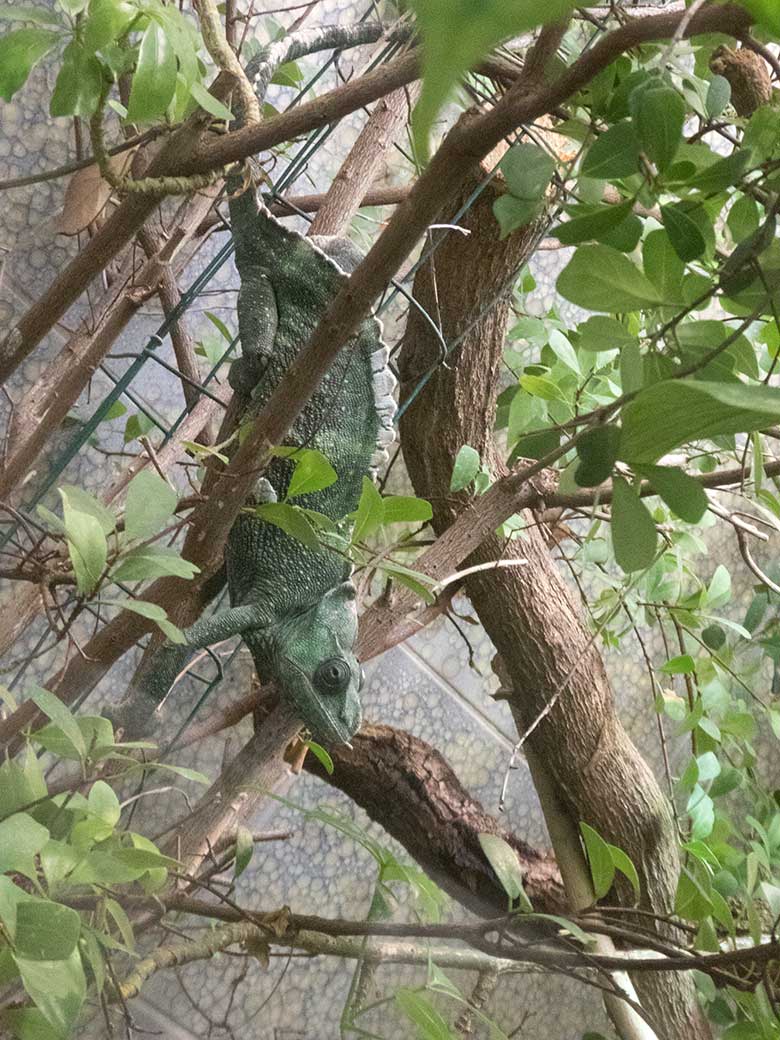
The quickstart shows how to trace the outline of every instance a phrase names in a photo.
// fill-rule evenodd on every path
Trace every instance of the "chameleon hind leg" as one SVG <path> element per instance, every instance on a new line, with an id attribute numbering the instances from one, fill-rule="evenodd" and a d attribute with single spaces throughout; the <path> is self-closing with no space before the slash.
<path id="1" fill-rule="evenodd" d="M 166 697 L 175 679 L 195 651 L 253 629 L 263 628 L 267 622 L 267 617 L 258 605 L 244 605 L 225 609 L 209 617 L 202 618 L 184 630 L 185 644 L 166 642 L 148 658 L 127 695 L 118 705 L 103 712 L 117 729 L 121 728 L 129 740 L 147 731 L 151 719 Z"/>

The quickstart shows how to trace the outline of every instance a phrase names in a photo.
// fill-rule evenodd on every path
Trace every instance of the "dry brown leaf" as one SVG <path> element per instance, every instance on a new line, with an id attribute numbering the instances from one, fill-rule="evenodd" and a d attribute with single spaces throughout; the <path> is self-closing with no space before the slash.
<path id="1" fill-rule="evenodd" d="M 264 969 L 268 969 L 270 962 L 270 949 L 268 941 L 259 934 L 249 937 L 244 944 L 244 947 L 251 956 L 255 957 Z"/>
<path id="2" fill-rule="evenodd" d="M 77 171 L 70 178 L 66 191 L 62 210 L 55 221 L 55 230 L 62 235 L 73 236 L 83 231 L 100 216 L 108 203 L 113 190 L 101 174 L 97 165 L 93 164 Z M 113 172 L 121 177 L 132 156 L 134 149 L 110 158 L 109 163 Z"/>

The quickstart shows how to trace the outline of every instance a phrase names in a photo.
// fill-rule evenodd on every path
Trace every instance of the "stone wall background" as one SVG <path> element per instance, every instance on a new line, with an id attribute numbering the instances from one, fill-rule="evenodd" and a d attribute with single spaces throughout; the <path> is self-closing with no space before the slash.
<path id="1" fill-rule="evenodd" d="M 476 668 L 469 668 L 467 647 L 453 627 L 443 620 L 367 667 L 366 714 L 370 719 L 404 727 L 442 750 L 467 788 L 495 813 L 515 734 L 508 708 L 490 698 L 497 684 L 489 667 L 493 649 L 481 629 L 469 627 Z M 232 1036 L 282 1040 L 335 1037 L 352 970 L 335 961 L 274 958 L 268 971 L 253 962 L 240 986 L 232 991 L 242 963 L 226 956 L 155 978 L 139 1003 L 138 1023 L 174 1039 Z M 375 872 L 369 856 L 334 832 L 304 819 L 293 808 L 268 808 L 252 824 L 252 830 L 291 830 L 290 839 L 258 846 L 252 864 L 240 880 L 237 899 L 267 908 L 288 904 L 296 910 L 357 917 L 368 911 Z M 22 313 L 73 254 L 78 243 L 55 233 L 54 220 L 61 206 L 65 182 L 58 180 L 4 192 L 0 209 L 0 324 L 7 326 Z M 558 978 L 527 975 L 501 985 L 493 1004 L 494 1017 L 509 1032 L 527 1018 L 519 1036 L 544 1036 L 549 1040 L 575 1040 L 587 1029 L 608 1031 L 596 992 Z M 0 105 L 0 180 L 46 170 L 74 157 L 69 120 L 41 119 L 54 80 L 51 68 L 39 68 L 13 103 Z M 636 644 L 606 655 L 622 717 L 633 739 L 657 768 L 661 760 L 649 680 Z M 56 478 L 98 492 L 127 460 L 105 453 L 121 451 L 125 417 L 102 424 Z M 179 380 L 149 360 L 122 399 L 131 413 L 139 406 L 168 422 L 182 410 Z M 522 760 L 510 777 L 505 822 L 530 843 L 549 843 L 528 772 Z M 359 113 L 329 138 L 290 189 L 293 194 L 325 189 L 365 118 Z M 46 454 L 52 468 L 131 361 L 123 359 L 107 362 Z M 212 311 L 233 327 L 236 274 L 229 262 L 187 312 L 187 321 L 196 338 L 210 326 L 203 311 Z M 310 776 L 302 776 L 289 781 L 287 795 L 301 806 L 332 805 L 352 814 L 383 842 L 394 844 L 345 799 Z M 562 250 L 538 253 L 531 266 L 538 285 L 528 304 L 541 313 L 553 298 L 555 277 L 570 255 Z M 174 758 L 213 776 L 247 731 L 237 736 L 212 738 Z M 153 297 L 127 329 L 111 353 L 137 353 L 160 325 L 162 315 Z M 60 350 L 68 335 L 64 329 L 53 332 L 15 375 L 8 390 L 13 397 L 37 377 L 43 364 Z M 228 666 L 226 679 L 201 714 L 246 691 L 251 672 L 248 660 L 239 653 Z M 169 794 L 144 801 L 145 826 L 152 835 L 183 809 L 181 795 Z M 91 707 L 116 697 L 126 684 L 137 659 L 131 653 L 114 668 L 90 701 Z M 323 0 L 309 24 L 352 20 L 364 12 L 363 5 L 346 0 Z M 365 1026 L 386 1038 L 409 1036 L 412 1030 L 397 1019 L 391 1003 L 378 1008 Z M 31 668 L 9 671 L 17 697 L 28 683 L 48 674 L 59 651 L 37 658 Z M 737 555 L 726 534 L 711 539 L 702 571 L 710 573 L 720 559 L 732 563 Z M 398 983 L 422 984 L 424 974 L 410 969 L 383 968 L 377 982 L 389 994 Z M 219 249 L 226 237 L 216 235 L 180 281 L 185 287 Z M 188 678 L 177 692 L 175 710 L 185 717 L 200 684 Z M 46 624 L 39 620 L 14 653 L 19 661 L 37 646 Z M 667 657 L 657 632 L 648 632 L 646 646 L 658 664 Z M 361 65 L 360 51 L 342 57 L 342 72 Z M 390 176 L 404 178 L 409 170 L 396 152 Z M 66 316 L 67 328 L 72 330 L 87 304 L 81 304 Z M 332 67 L 316 89 L 320 92 L 338 84 Z M 307 72 L 316 72 L 322 58 L 301 62 Z M 359 217 L 371 234 L 370 220 L 383 216 L 378 212 Z M 169 341 L 165 341 L 160 355 L 173 362 Z M 280 102 L 291 98 L 290 90 L 279 92 Z M 51 506 L 55 498 L 50 491 L 43 499 Z"/>

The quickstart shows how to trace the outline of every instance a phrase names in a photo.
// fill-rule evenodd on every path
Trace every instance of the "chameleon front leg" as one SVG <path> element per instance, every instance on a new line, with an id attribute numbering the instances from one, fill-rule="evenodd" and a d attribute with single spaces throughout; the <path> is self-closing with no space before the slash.
<path id="1" fill-rule="evenodd" d="M 267 623 L 267 617 L 259 606 L 251 604 L 225 609 L 207 618 L 202 618 L 184 630 L 185 644 L 166 642 L 149 658 L 127 695 L 119 704 L 104 712 L 116 729 L 122 728 L 126 739 L 132 739 L 146 731 L 150 719 L 166 697 L 175 679 L 195 651 L 242 633 L 250 629 L 263 628 Z"/>

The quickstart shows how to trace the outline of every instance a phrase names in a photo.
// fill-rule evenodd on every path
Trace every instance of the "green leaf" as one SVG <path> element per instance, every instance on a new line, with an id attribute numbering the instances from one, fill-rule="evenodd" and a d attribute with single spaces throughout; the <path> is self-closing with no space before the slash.
<path id="1" fill-rule="evenodd" d="M 1 3 L 0 8 L 0 21 L 19 22 L 30 22 L 54 25 L 62 29 L 64 28 L 62 21 L 56 12 L 41 7 L 7 4 Z"/>
<path id="2" fill-rule="evenodd" d="M 254 514 L 261 519 L 278 527 L 308 548 L 315 551 L 319 550 L 320 546 L 316 531 L 302 511 L 295 506 L 279 502 L 262 504 L 254 508 Z"/>
<path id="3" fill-rule="evenodd" d="M 121 601 L 118 605 L 125 609 L 156 622 L 158 626 L 168 637 L 170 641 L 182 645 L 187 641 L 180 630 L 168 620 L 166 611 L 159 605 L 139 599 L 128 599 Z"/>
<path id="4" fill-rule="evenodd" d="M 638 901 L 641 894 L 641 888 L 638 873 L 630 857 L 620 848 L 610 844 L 607 845 L 615 869 L 624 874 L 630 882 L 635 895 Z"/>
<path id="5" fill-rule="evenodd" d="M 234 878 L 237 879 L 245 870 L 252 858 L 254 851 L 254 843 L 251 831 L 244 826 L 239 826 L 236 833 L 234 860 Z"/>
<path id="6" fill-rule="evenodd" d="M 76 948 L 81 930 L 81 919 L 76 911 L 57 902 L 39 899 L 25 899 L 17 904 L 14 943 L 15 952 L 20 956 L 32 961 L 57 961 L 67 959 Z"/>
<path id="7" fill-rule="evenodd" d="M 179 64 L 179 73 L 187 86 L 201 78 L 201 68 L 197 55 L 200 38 L 191 24 L 176 6 L 156 4 L 154 8 L 154 15 L 164 30 L 168 42 L 173 49 Z"/>
<path id="8" fill-rule="evenodd" d="M 649 232 L 645 240 L 642 249 L 644 272 L 659 292 L 663 300 L 671 306 L 680 300 L 681 286 L 685 270 L 684 265 L 673 246 L 668 233 L 663 228 Z"/>
<path id="9" fill-rule="evenodd" d="M 62 520 L 47 508 L 40 504 L 37 504 L 35 512 L 50 530 L 58 534 L 65 534 L 65 528 Z"/>
<path id="10" fill-rule="evenodd" d="M 777 8 L 775 0 L 739 0 L 742 6 L 749 11 L 755 19 L 757 23 L 776 35 L 780 32 L 780 10 Z"/>
<path id="11" fill-rule="evenodd" d="M 97 780 L 91 787 L 88 797 L 89 812 L 113 828 L 118 823 L 121 813 L 121 808 L 117 797 L 114 791 L 105 781 Z"/>
<path id="12" fill-rule="evenodd" d="M 75 721 L 81 734 L 87 757 L 93 760 L 100 757 L 102 753 L 113 746 L 113 728 L 109 720 L 96 716 L 78 716 Z M 34 743 L 63 758 L 78 761 L 84 759 L 84 754 L 77 748 L 59 725 L 52 723 L 32 734 L 31 738 Z"/>
<path id="13" fill-rule="evenodd" d="M 472 447 L 466 444 L 460 448 L 454 462 L 450 486 L 450 491 L 459 491 L 469 487 L 479 471 L 481 463 L 479 453 Z"/>
<path id="14" fill-rule="evenodd" d="M 213 312 L 205 311 L 205 315 L 212 323 L 228 344 L 232 343 L 233 339 L 234 338 L 226 324 L 215 314 Z"/>
<path id="15" fill-rule="evenodd" d="M 67 497 L 70 507 L 80 512 L 94 517 L 100 525 L 101 529 L 105 535 L 112 533 L 116 526 L 116 519 L 113 513 L 96 498 L 79 487 L 71 485 L 62 485 L 60 489 Z"/>
<path id="16" fill-rule="evenodd" d="M 662 206 L 661 211 L 665 228 L 675 252 L 682 261 L 687 262 L 696 259 L 704 253 L 706 246 L 705 240 L 697 224 L 689 214 L 688 204 L 684 202 Z"/>
<path id="17" fill-rule="evenodd" d="M 313 449 L 303 449 L 291 447 L 282 447 L 274 450 L 273 454 L 277 456 L 291 458 L 295 466 L 286 495 L 287 499 L 319 491 L 332 485 L 338 480 L 338 474 L 328 460 L 320 451 Z"/>
<path id="18" fill-rule="evenodd" d="M 324 747 L 317 743 L 311 740 L 305 741 L 306 746 L 319 761 L 322 765 L 328 775 L 333 775 L 334 771 L 334 764 L 330 755 Z"/>
<path id="19" fill-rule="evenodd" d="M 694 362 L 720 345 L 728 338 L 733 339 L 732 331 L 721 321 L 710 319 L 686 322 L 678 326 L 676 336 L 681 348 L 694 356 L 685 360 Z M 730 370 L 740 371 L 755 379 L 760 377 L 755 347 L 745 335 L 741 335 L 710 364 L 714 366 L 720 365 Z"/>
<path id="20" fill-rule="evenodd" d="M 135 581 L 155 578 L 168 575 L 190 579 L 199 572 L 199 568 L 181 557 L 175 550 L 151 545 L 146 545 L 132 550 L 123 556 L 112 570 L 110 575 L 113 581 Z"/>
<path id="21" fill-rule="evenodd" d="M 78 506 L 73 504 L 68 493 L 63 487 L 59 489 L 63 505 L 63 521 L 68 541 L 68 549 L 79 591 L 84 597 L 93 591 L 102 575 L 107 561 L 108 547 L 101 523 L 92 512 L 83 512 Z"/>
<path id="22" fill-rule="evenodd" d="M 505 237 L 514 230 L 529 223 L 541 208 L 547 187 L 555 169 L 555 161 L 538 147 L 527 142 L 520 142 L 511 147 L 504 156 L 499 167 L 508 185 L 509 193 L 501 195 L 493 202 L 493 211 L 501 229 L 501 238 Z"/>
<path id="23" fill-rule="evenodd" d="M 0 822 L 0 872 L 17 872 L 31 879 L 37 878 L 34 858 L 43 848 L 49 840 L 49 831 L 26 813 L 16 813 Z"/>
<path id="24" fill-rule="evenodd" d="M 705 490 L 699 482 L 678 468 L 661 466 L 636 466 L 637 472 L 650 481 L 654 489 L 669 507 L 675 515 L 689 523 L 698 523 L 708 508 L 708 500 Z"/>
<path id="25" fill-rule="evenodd" d="M 724 606 L 730 601 L 732 589 L 731 578 L 728 569 L 719 563 L 707 588 L 706 601 L 700 605 L 711 609 Z"/>
<path id="26" fill-rule="evenodd" d="M 381 496 L 370 478 L 363 477 L 361 496 L 357 508 L 351 542 L 356 543 L 370 537 L 382 524 L 384 516 L 384 504 Z"/>
<path id="27" fill-rule="evenodd" d="M 83 951 L 92 973 L 97 993 L 102 994 L 105 985 L 106 971 L 105 958 L 101 947 L 92 929 L 85 927 L 82 936 L 84 944 Z"/>
<path id="28" fill-rule="evenodd" d="M 605 245 L 586 245 L 578 248 L 570 261 L 558 277 L 557 290 L 567 300 L 589 310 L 613 312 L 628 312 L 655 306 L 663 302 L 659 292 L 638 268 L 623 254 Z"/>
<path id="29" fill-rule="evenodd" d="M 163 25 L 153 18 L 147 25 L 141 41 L 136 69 L 133 76 L 128 107 L 128 121 L 132 123 L 151 123 L 163 116 L 174 95 L 177 71 L 176 56 Z"/>
<path id="30" fill-rule="evenodd" d="M 205 445 L 182 438 L 179 442 L 181 446 L 196 457 L 215 457 L 225 464 L 229 461 L 228 456 L 213 447 L 209 445 Z"/>
<path id="31" fill-rule="evenodd" d="M 58 32 L 37 28 L 23 28 L 6 34 L 0 38 L 0 97 L 9 102 L 15 93 L 23 86 L 35 65 L 53 48 L 60 38 Z"/>
<path id="32" fill-rule="evenodd" d="M 7 1008 L 0 1013 L 0 1021 L 12 1030 L 11 1034 L 19 1040 L 63 1040 L 63 1034 L 58 1030 L 53 1028 L 42 1013 L 34 1006 L 15 1008 Z M 18 978 L 18 969 L 14 973 Z"/>
<path id="33" fill-rule="evenodd" d="M 424 159 L 428 152 L 428 137 L 437 114 L 460 77 L 499 42 L 561 18 L 569 13 L 574 5 L 568 0 L 526 0 L 521 4 L 507 4 L 505 0 L 484 0 L 478 5 L 450 0 L 412 0 L 422 41 L 423 69 L 423 89 L 413 116 L 413 134 L 418 155 Z"/>
<path id="34" fill-rule="evenodd" d="M 727 224 L 735 244 L 756 232 L 760 224 L 759 208 L 755 200 L 747 195 L 740 195 L 729 210 Z"/>
<path id="35" fill-rule="evenodd" d="M 693 674 L 696 669 L 696 664 L 693 658 L 688 654 L 683 654 L 672 658 L 666 662 L 659 670 L 665 674 L 673 675 L 688 674 Z"/>
<path id="36" fill-rule="evenodd" d="M 780 139 L 780 112 L 772 106 L 761 106 L 751 117 L 745 129 L 743 140 L 743 146 L 751 152 L 753 163 L 758 164 L 775 156 Z"/>
<path id="37" fill-rule="evenodd" d="M 589 430 L 581 436 L 577 443 L 577 452 L 580 462 L 574 474 L 576 484 L 581 487 L 595 487 L 609 479 L 616 459 L 620 433 L 617 427 L 609 425 L 602 425 Z"/>
<path id="38" fill-rule="evenodd" d="M 450 1029 L 446 1021 L 433 1006 L 428 998 L 423 994 L 409 989 L 401 988 L 396 991 L 394 1000 L 402 1013 L 414 1024 L 417 1040 L 457 1040 L 456 1035 Z"/>
<path id="39" fill-rule="evenodd" d="M 68 707 L 62 700 L 51 692 L 39 687 L 34 687 L 30 693 L 30 698 L 44 714 L 45 714 L 62 730 L 81 758 L 86 758 L 87 748 L 77 720 Z"/>
<path id="40" fill-rule="evenodd" d="M 712 832 L 715 820 L 714 804 L 712 799 L 698 783 L 689 797 L 686 810 L 691 820 L 691 836 L 694 840 L 707 838 Z"/>
<path id="41" fill-rule="evenodd" d="M 541 208 L 542 202 L 539 198 L 532 200 L 518 198 L 510 194 L 504 194 L 495 199 L 493 206 L 493 211 L 500 228 L 502 239 L 507 237 L 510 233 L 520 227 L 528 225 L 537 215 Z"/>
<path id="42" fill-rule="evenodd" d="M 523 390 L 532 395 L 548 401 L 559 401 L 563 403 L 567 403 L 567 397 L 556 383 L 552 380 L 546 377 L 532 374 L 523 374 L 519 380 L 519 384 Z"/>
<path id="43" fill-rule="evenodd" d="M 763 386 L 750 386 L 739 383 L 722 383 L 699 380 L 665 380 L 646 388 L 624 409 L 619 458 L 634 462 L 653 462 L 673 449 L 694 439 L 709 438 L 721 434 L 748 432 L 771 425 L 780 419 L 780 389 Z"/>
<path id="44" fill-rule="evenodd" d="M 511 147 L 502 158 L 499 168 L 512 195 L 521 200 L 538 202 L 544 194 L 556 167 L 555 161 L 552 157 L 537 146 L 528 142 L 519 142 Z"/>
<path id="45" fill-rule="evenodd" d="M 675 901 L 675 911 L 681 918 L 698 921 L 712 913 L 713 907 L 708 894 L 701 882 L 688 869 L 684 868 L 680 876 Z"/>
<path id="46" fill-rule="evenodd" d="M 624 394 L 633 393 L 641 389 L 644 382 L 644 365 L 639 343 L 635 340 L 621 349 L 620 364 L 621 386 Z"/>
<path id="47" fill-rule="evenodd" d="M 153 769 L 169 772 L 188 780 L 208 787 L 210 783 L 209 778 L 201 772 L 190 768 L 159 761 L 156 761 L 150 765 Z M 124 743 L 117 746 L 128 748 L 142 745 Z"/>
<path id="48" fill-rule="evenodd" d="M 189 88 L 191 96 L 200 107 L 210 114 L 219 119 L 230 121 L 234 118 L 233 114 L 230 109 L 210 93 L 203 84 L 196 80 L 191 83 Z"/>
<path id="49" fill-rule="evenodd" d="M 630 176 L 639 171 L 639 142 L 633 124 L 627 119 L 614 125 L 598 137 L 589 150 L 582 164 L 581 173 L 584 177 L 612 180 Z"/>
<path id="50" fill-rule="evenodd" d="M 594 829 L 584 822 L 580 822 L 580 830 L 582 834 L 588 858 L 596 899 L 601 899 L 608 893 L 612 886 L 614 880 L 615 868 L 609 846 Z"/>
<path id="51" fill-rule="evenodd" d="M 382 560 L 378 565 L 382 572 L 386 574 L 398 583 L 410 589 L 424 602 L 429 604 L 435 602 L 435 597 L 424 583 L 426 580 L 432 583 L 431 579 L 424 575 L 404 567 L 391 561 Z"/>
<path id="52" fill-rule="evenodd" d="M 86 982 L 78 949 L 74 949 L 67 959 L 44 961 L 29 960 L 16 955 L 15 959 L 26 991 L 50 1024 L 67 1038 L 76 1022 L 86 995 Z"/>
<path id="53" fill-rule="evenodd" d="M 144 436 L 154 429 L 156 424 L 144 413 L 137 413 L 128 417 L 125 427 L 124 436 L 124 443 L 126 444 L 137 438 Z"/>
<path id="54" fill-rule="evenodd" d="M 81 116 L 87 118 L 96 112 L 103 85 L 103 72 L 100 64 L 93 53 L 75 39 L 65 49 L 61 66 L 50 101 L 49 111 L 52 116 Z"/>
<path id="55" fill-rule="evenodd" d="M 731 97 L 731 87 L 729 81 L 724 77 L 720 75 L 713 75 L 709 85 L 705 102 L 705 111 L 708 118 L 712 119 L 720 115 L 729 104 Z"/>
<path id="56" fill-rule="evenodd" d="M 635 91 L 631 98 L 631 104 L 634 123 L 641 148 L 655 164 L 660 172 L 666 170 L 674 158 L 681 142 L 683 126 L 685 121 L 685 104 L 679 93 L 671 87 L 651 87 Z"/>
<path id="57" fill-rule="evenodd" d="M 717 162 L 713 162 L 704 170 L 698 170 L 687 186 L 694 188 L 702 194 L 715 194 L 734 184 L 742 177 L 750 163 L 752 157 L 749 149 L 739 149 Z"/>
<path id="58" fill-rule="evenodd" d="M 128 539 L 135 540 L 145 539 L 159 532 L 174 513 L 178 500 L 177 492 L 161 477 L 153 471 L 144 469 L 133 478 L 128 487 L 125 512 L 125 534 Z"/>
<path id="59" fill-rule="evenodd" d="M 629 344 L 636 343 L 636 339 L 621 322 L 613 318 L 598 315 L 589 318 L 577 327 L 579 338 L 578 345 L 579 349 L 591 352 L 602 352 L 612 350 L 619 350 Z"/>
<path id="60" fill-rule="evenodd" d="M 502 886 L 512 902 L 518 900 L 522 909 L 531 912 L 533 908 L 525 892 L 523 882 L 523 875 L 516 851 L 500 836 L 483 832 L 478 834 L 478 839 L 484 853 Z"/>
<path id="61" fill-rule="evenodd" d="M 578 207 L 570 213 L 571 220 L 552 229 L 550 234 L 558 239 L 562 244 L 569 245 L 591 240 L 600 240 L 603 235 L 617 227 L 631 215 L 633 203 L 630 199 L 618 205 L 605 205 L 597 207 Z M 587 211 L 580 215 L 583 210 Z"/>
<path id="62" fill-rule="evenodd" d="M 383 524 L 398 523 L 423 523 L 429 521 L 432 517 L 432 507 L 428 501 L 411 496 L 388 496 L 383 499 L 384 507 Z"/>
<path id="63" fill-rule="evenodd" d="M 47 788 L 40 764 L 32 748 L 28 746 L 18 760 L 9 759 L 0 764 L 0 819 L 8 816 L 20 808 L 30 803 L 46 797 Z"/>
<path id="64" fill-rule="evenodd" d="M 285 63 L 277 68 L 272 77 L 270 83 L 277 85 L 297 87 L 302 82 L 304 74 L 299 65 L 294 61 L 290 61 Z"/>
<path id="65" fill-rule="evenodd" d="M 621 477 L 615 476 L 613 480 L 612 526 L 612 538 L 616 561 L 623 571 L 630 572 L 647 568 L 654 561 L 657 539 L 657 534 L 654 522 L 650 514 L 632 487 Z"/>
<path id="66" fill-rule="evenodd" d="M 117 41 L 127 29 L 137 13 L 136 8 L 123 0 L 90 0 L 88 14 L 84 24 L 83 39 L 85 48 L 93 53 Z"/>

